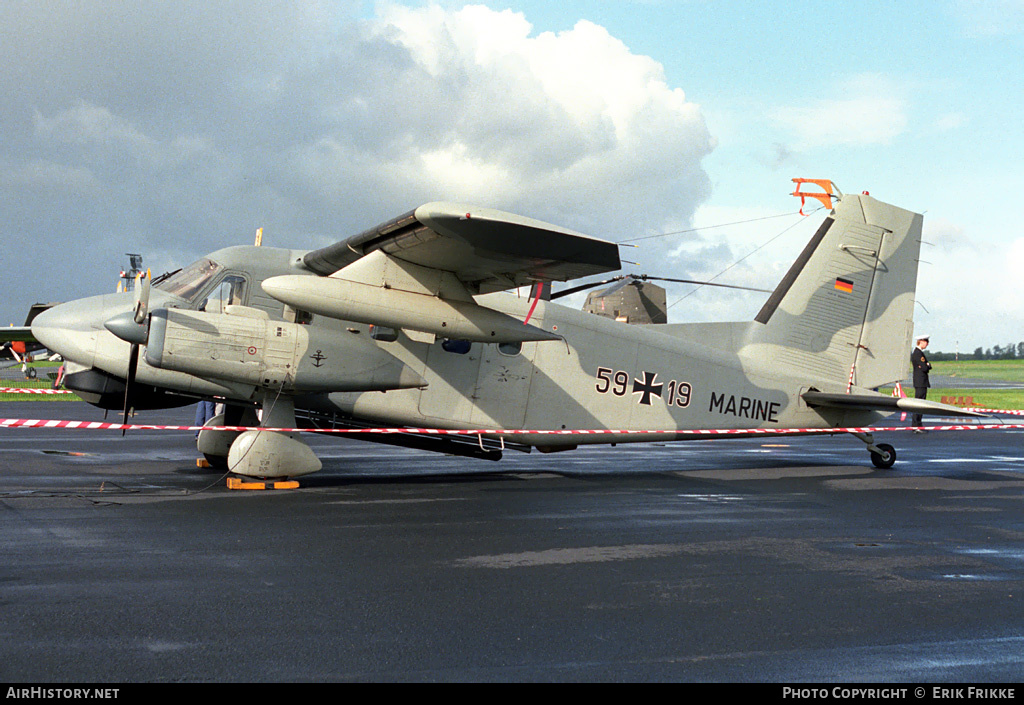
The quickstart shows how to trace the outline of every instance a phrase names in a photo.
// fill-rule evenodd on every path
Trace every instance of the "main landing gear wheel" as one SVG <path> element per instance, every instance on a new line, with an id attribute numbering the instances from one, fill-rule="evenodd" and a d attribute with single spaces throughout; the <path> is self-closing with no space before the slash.
<path id="1" fill-rule="evenodd" d="M 871 460 L 875 467 L 882 469 L 887 469 L 892 467 L 896 460 L 896 452 L 893 446 L 884 443 L 880 443 L 875 446 L 881 453 L 874 451 L 870 451 Z"/>
<path id="2" fill-rule="evenodd" d="M 204 457 L 212 469 L 213 468 L 219 470 L 228 470 L 228 460 L 227 456 L 216 455 L 204 453 Z"/>

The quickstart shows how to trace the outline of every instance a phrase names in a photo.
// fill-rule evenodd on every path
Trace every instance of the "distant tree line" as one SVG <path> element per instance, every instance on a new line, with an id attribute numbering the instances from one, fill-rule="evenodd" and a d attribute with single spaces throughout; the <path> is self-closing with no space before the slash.
<path id="1" fill-rule="evenodd" d="M 1024 360 L 1024 340 L 1015 344 L 1011 342 L 1004 346 L 995 345 L 990 348 L 977 347 L 973 353 L 928 352 L 928 358 L 932 361 L 949 361 L 957 359 L 964 360 L 994 360 L 1019 359 Z"/>

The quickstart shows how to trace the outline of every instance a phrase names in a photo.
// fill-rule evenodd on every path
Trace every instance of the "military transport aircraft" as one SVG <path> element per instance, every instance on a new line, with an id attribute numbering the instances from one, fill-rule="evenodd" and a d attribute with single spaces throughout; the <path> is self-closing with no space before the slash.
<path id="1" fill-rule="evenodd" d="M 370 440 L 489 459 L 500 458 L 502 449 L 560 451 L 586 443 L 686 440 L 698 429 L 810 429 L 866 426 L 897 410 L 969 416 L 957 408 L 923 400 L 894 398 L 871 390 L 907 376 L 922 216 L 862 195 L 845 195 L 829 188 L 835 206 L 752 322 L 631 325 L 552 303 L 549 284 L 619 270 L 618 245 L 534 220 L 494 210 L 432 202 L 365 232 L 311 252 L 240 245 L 219 250 L 181 270 L 139 284 L 133 293 L 104 295 L 61 304 L 38 316 L 31 326 L 35 337 L 66 360 L 65 386 L 102 408 L 143 409 L 178 406 L 201 399 L 224 401 L 226 409 L 199 434 L 198 449 L 213 462 L 240 475 L 267 478 L 293 477 L 316 471 L 322 466 L 299 433 L 256 429 L 401 427 L 421 433 L 359 436 Z M 893 465 L 896 450 L 858 433 L 879 468 Z M 476 436 L 424 435 L 422 429 L 481 429 Z M 508 292 L 526 285 L 535 288 L 529 299 Z"/>
<path id="2" fill-rule="evenodd" d="M 34 354 L 44 350 L 44 346 L 36 340 L 31 331 L 31 324 L 35 317 L 56 304 L 52 303 L 36 303 L 30 306 L 24 325 L 16 327 L 14 326 L 0 327 L 0 359 L 10 358 L 20 365 L 26 378 L 34 379 L 38 373 L 34 367 L 29 367 L 28 363 L 32 361 Z"/>

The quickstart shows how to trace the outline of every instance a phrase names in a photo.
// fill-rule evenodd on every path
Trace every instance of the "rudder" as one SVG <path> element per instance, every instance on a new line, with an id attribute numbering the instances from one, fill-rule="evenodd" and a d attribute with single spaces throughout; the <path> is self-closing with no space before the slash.
<path id="1" fill-rule="evenodd" d="M 770 365 L 785 367 L 800 375 L 836 382 L 846 382 L 869 388 L 904 378 L 908 370 L 921 235 L 923 216 L 882 202 L 866 195 L 843 195 L 751 324 L 742 354 L 755 356 Z"/>

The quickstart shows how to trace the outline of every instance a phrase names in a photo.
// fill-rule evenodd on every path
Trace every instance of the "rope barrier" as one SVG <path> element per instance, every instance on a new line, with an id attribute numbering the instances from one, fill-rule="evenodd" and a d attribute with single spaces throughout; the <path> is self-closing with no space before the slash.
<path id="1" fill-rule="evenodd" d="M 405 427 L 347 428 L 334 429 L 238 426 L 219 426 L 213 427 L 177 425 L 127 424 L 73 420 L 39 419 L 0 419 L 0 428 L 54 428 L 84 430 L 136 430 L 197 431 L 205 428 L 231 432 L 258 431 L 289 433 L 307 432 L 345 434 L 391 434 L 515 436 L 519 435 L 552 436 L 591 435 L 622 436 L 641 436 L 646 435 L 683 437 L 807 435 L 846 433 L 906 432 L 920 427 L 907 426 L 799 428 L 701 429 L 491 429 L 484 428 L 468 429 L 448 429 Z M 927 431 L 962 431 L 1024 429 L 1024 424 L 951 424 L 926 426 Z"/>

